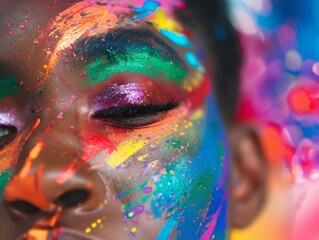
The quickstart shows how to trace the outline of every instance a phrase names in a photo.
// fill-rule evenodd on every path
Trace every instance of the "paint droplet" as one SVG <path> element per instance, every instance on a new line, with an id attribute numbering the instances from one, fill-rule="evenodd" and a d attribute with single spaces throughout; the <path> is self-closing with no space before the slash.
<path id="1" fill-rule="evenodd" d="M 27 28 L 26 27 L 24 24 L 22 24 L 18 27 L 23 30 Z"/>
<path id="2" fill-rule="evenodd" d="M 133 218 L 134 217 L 134 213 L 132 212 L 130 212 L 127 214 L 128 218 Z"/>
<path id="3" fill-rule="evenodd" d="M 64 113 L 60 112 L 57 117 L 58 119 L 62 119 L 63 118 L 63 114 Z"/>
<path id="4" fill-rule="evenodd" d="M 185 55 L 185 57 L 187 61 L 192 67 L 197 68 L 200 66 L 200 65 L 196 57 L 193 53 L 189 52 L 188 51 Z"/>
<path id="5" fill-rule="evenodd" d="M 150 194 L 152 192 L 152 188 L 151 187 L 147 187 L 143 189 L 143 192 L 147 194 Z"/>
<path id="6" fill-rule="evenodd" d="M 13 33 L 12 29 L 11 31 L 8 32 L 10 36 L 11 35 L 13 34 Z"/>
<path id="7" fill-rule="evenodd" d="M 87 228 L 85 231 L 85 233 L 89 234 L 89 232 L 90 234 L 92 230 L 91 229 L 91 228 Z"/>
<path id="8" fill-rule="evenodd" d="M 97 223 L 92 223 L 91 227 L 94 228 L 98 227 L 97 226 Z"/>
<path id="9" fill-rule="evenodd" d="M 87 72 L 84 72 L 80 74 L 81 79 L 82 77 L 86 77 L 87 76 Z"/>
<path id="10" fill-rule="evenodd" d="M 132 233 L 135 233 L 137 230 L 134 226 L 131 230 Z"/>
<path id="11" fill-rule="evenodd" d="M 48 65 L 44 65 L 43 67 L 44 69 L 48 69 Z"/>
<path id="12" fill-rule="evenodd" d="M 134 210 L 133 209 L 135 215 L 139 215 L 143 213 L 144 211 L 144 206 L 140 205 L 139 205 L 135 207 Z"/>

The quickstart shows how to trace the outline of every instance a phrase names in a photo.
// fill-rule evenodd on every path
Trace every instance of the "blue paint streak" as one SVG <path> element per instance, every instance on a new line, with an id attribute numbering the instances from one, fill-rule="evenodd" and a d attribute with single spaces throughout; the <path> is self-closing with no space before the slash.
<path id="1" fill-rule="evenodd" d="M 150 13 L 154 13 L 159 6 L 161 6 L 161 4 L 159 2 L 150 0 L 144 3 L 142 7 L 136 8 L 134 8 L 134 12 L 138 14 L 137 16 L 132 19 L 133 20 L 138 20 L 146 17 L 150 15 Z"/>
<path id="2" fill-rule="evenodd" d="M 210 191 L 211 196 L 211 200 L 210 204 L 206 199 L 195 198 L 194 201 L 196 203 L 196 207 L 187 209 L 187 211 L 183 213 L 183 216 L 178 223 L 177 230 L 180 234 L 176 239 L 181 240 L 186 239 L 199 240 L 206 230 L 207 230 L 206 225 L 211 222 L 212 217 L 220 206 L 222 207 L 213 235 L 218 236 L 214 239 L 227 239 L 228 228 L 227 221 L 227 214 L 228 204 L 227 193 L 228 179 L 230 167 L 230 157 L 227 149 L 226 136 L 224 131 L 224 127 L 220 118 L 215 99 L 211 94 L 206 100 L 206 105 L 207 113 L 205 121 L 205 129 L 202 142 L 202 146 L 198 154 L 193 160 L 192 164 L 189 168 L 195 172 L 189 171 L 185 174 L 185 178 L 190 179 L 195 174 L 200 175 L 206 171 L 210 171 L 212 175 L 212 186 L 206 191 Z M 204 204 L 209 204 L 206 218 L 195 222 L 194 221 L 198 216 L 200 220 L 199 213 L 207 207 Z M 224 158 L 217 154 L 220 143 L 226 148 L 224 152 Z"/>
<path id="3" fill-rule="evenodd" d="M 191 52 L 187 52 L 185 55 L 185 57 L 187 61 L 192 67 L 196 68 L 200 67 L 200 64 L 196 56 Z"/>
<path id="4" fill-rule="evenodd" d="M 169 239 L 170 236 L 176 225 L 178 221 L 179 215 L 178 218 L 175 214 L 174 218 L 171 218 L 167 220 L 167 221 L 158 235 L 156 239 L 157 240 L 164 240 Z"/>
<path id="5" fill-rule="evenodd" d="M 177 45 L 183 47 L 191 47 L 191 44 L 189 40 L 185 35 L 176 33 L 168 30 L 162 29 L 161 28 L 160 32 L 163 36 L 167 38 L 172 42 Z"/>

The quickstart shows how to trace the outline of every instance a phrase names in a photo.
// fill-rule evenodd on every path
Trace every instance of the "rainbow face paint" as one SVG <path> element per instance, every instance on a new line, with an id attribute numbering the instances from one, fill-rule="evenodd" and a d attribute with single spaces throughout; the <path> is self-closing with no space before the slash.
<path id="1" fill-rule="evenodd" d="M 194 53 L 203 52 L 199 47 L 201 43 L 187 37 L 186 31 L 192 31 L 192 36 L 197 34 L 177 20 L 174 13 L 183 9 L 183 1 L 171 1 L 135 0 L 129 1 L 107 0 L 88 0 L 75 3 L 63 4 L 44 2 L 49 18 L 47 22 L 38 22 L 40 33 L 26 29 L 26 34 L 30 34 L 37 51 L 21 53 L 26 67 L 37 74 L 38 78 L 29 78 L 26 73 L 25 85 L 27 102 L 36 110 L 21 126 L 25 134 L 18 144 L 22 149 L 15 158 L 18 163 L 11 168 L 12 176 L 4 172 L 3 179 L 11 178 L 3 188 L 3 198 L 8 204 L 8 216 L 0 216 L 0 225 L 11 219 L 12 226 L 23 219 L 25 223 L 23 230 L 8 230 L 5 237 L 13 239 L 23 234 L 30 239 L 47 239 L 50 235 L 58 238 L 66 236 L 105 239 L 202 239 L 226 239 L 228 234 L 227 213 L 228 198 L 227 185 L 230 165 L 229 160 L 228 145 L 215 102 L 215 97 L 211 87 L 211 77 L 204 67 L 205 63 Z M 40 221 L 30 222 L 36 214 L 41 216 Z M 9 115 L 4 111 L 0 117 Z M 31 207 L 26 212 L 25 205 Z"/>

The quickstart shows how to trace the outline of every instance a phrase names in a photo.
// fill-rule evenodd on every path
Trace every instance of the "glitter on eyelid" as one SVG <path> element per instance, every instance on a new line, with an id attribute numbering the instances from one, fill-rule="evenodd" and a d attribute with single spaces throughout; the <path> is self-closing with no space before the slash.
<path id="1" fill-rule="evenodd" d="M 143 91 L 139 85 L 135 83 L 129 83 L 131 84 L 121 85 L 119 86 L 118 90 L 119 94 L 122 94 L 126 96 L 128 102 L 133 103 L 131 104 L 138 103 L 142 100 L 144 96 L 144 92 Z"/>
<path id="2" fill-rule="evenodd" d="M 125 104 L 139 104 L 143 102 L 145 98 L 145 96 L 144 92 L 142 88 L 139 84 L 135 83 L 127 83 L 129 84 L 125 84 L 121 85 L 115 84 L 105 90 L 104 91 L 102 96 L 97 97 L 94 103 L 93 111 L 96 111 L 101 110 L 107 107 L 116 107 Z"/>
<path id="3" fill-rule="evenodd" d="M 14 119 L 12 115 L 9 113 L 0 113 L 0 125 L 7 125 L 12 124 Z"/>

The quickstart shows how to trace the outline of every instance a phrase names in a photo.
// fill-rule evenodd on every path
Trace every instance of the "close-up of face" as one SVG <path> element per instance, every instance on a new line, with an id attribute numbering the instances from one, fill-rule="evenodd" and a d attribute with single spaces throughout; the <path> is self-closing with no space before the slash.
<path id="1" fill-rule="evenodd" d="M 246 157 L 250 161 L 247 168 L 244 164 L 235 164 L 239 170 L 231 171 L 230 148 L 217 106 L 213 89 L 213 68 L 200 34 L 179 18 L 177 13 L 187 11 L 187 4 L 181 1 L 115 0 L 53 1 L 49 0 L 2 0 L 0 11 L 0 195 L 0 225 L 3 230 L 1 239 L 196 239 L 227 239 L 229 223 L 242 226 L 251 221 L 260 208 L 263 197 L 257 190 L 260 175 L 258 163 L 259 152 L 247 157 L 245 151 L 237 158 Z M 242 141 L 242 149 L 253 149 L 251 141 L 247 139 Z M 252 172 L 252 178 L 242 177 L 241 172 Z M 234 190 L 228 188 L 230 182 L 235 184 Z M 247 205 L 252 206 L 252 214 L 247 211 Z M 230 178 L 230 172 L 234 172 L 235 177 Z M 230 193 L 234 195 L 234 201 L 230 199 Z"/>

